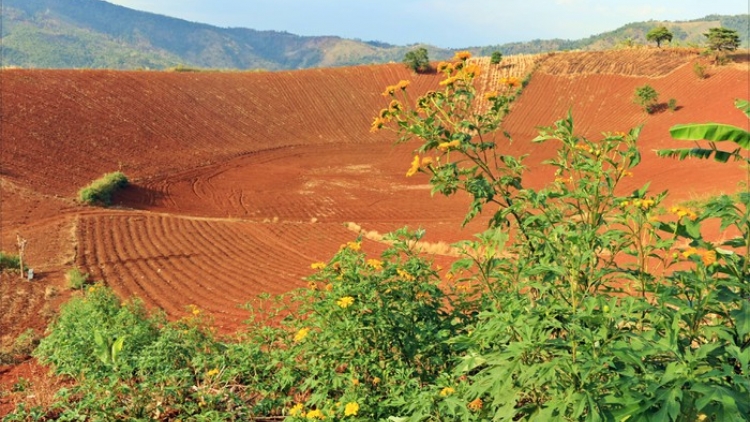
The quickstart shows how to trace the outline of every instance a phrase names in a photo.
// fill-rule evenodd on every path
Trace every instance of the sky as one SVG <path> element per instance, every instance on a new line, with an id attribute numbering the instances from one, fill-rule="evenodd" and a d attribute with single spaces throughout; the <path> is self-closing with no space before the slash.
<path id="1" fill-rule="evenodd" d="M 135 9 L 223 27 L 241 27 L 259 30 L 273 30 L 308 36 L 331 35 L 367 41 L 381 41 L 398 45 L 424 43 L 445 48 L 455 48 L 491 45 L 551 38 L 579 39 L 616 29 L 628 23 L 648 20 L 671 21 L 698 19 L 710 14 L 736 15 L 750 13 L 750 0 L 106 0 L 112 3 Z"/>

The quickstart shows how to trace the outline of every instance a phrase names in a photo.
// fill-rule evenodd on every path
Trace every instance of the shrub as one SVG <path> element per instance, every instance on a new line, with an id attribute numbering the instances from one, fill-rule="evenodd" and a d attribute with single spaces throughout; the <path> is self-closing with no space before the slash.
<path id="1" fill-rule="evenodd" d="M 643 108 L 643 110 L 650 114 L 657 110 L 656 109 L 658 102 L 658 94 L 656 90 L 652 87 L 647 84 L 636 88 L 634 102 Z"/>
<path id="2" fill-rule="evenodd" d="M 705 79 L 707 76 L 705 66 L 698 62 L 695 62 L 693 66 L 693 73 L 700 79 Z"/>
<path id="3" fill-rule="evenodd" d="M 82 272 L 77 267 L 72 269 L 66 272 L 66 277 L 69 287 L 73 290 L 77 290 L 82 289 L 85 285 L 89 283 L 88 274 Z"/>
<path id="4" fill-rule="evenodd" d="M 112 197 L 114 192 L 127 186 L 128 184 L 128 179 L 123 173 L 118 171 L 118 172 L 107 173 L 87 186 L 78 191 L 79 201 L 85 204 L 93 205 L 97 204 L 104 205 L 110 205 Z"/>

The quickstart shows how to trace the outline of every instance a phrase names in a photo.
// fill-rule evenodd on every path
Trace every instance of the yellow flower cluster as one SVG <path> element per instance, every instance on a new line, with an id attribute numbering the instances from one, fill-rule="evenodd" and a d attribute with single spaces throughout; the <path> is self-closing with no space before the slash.
<path id="1" fill-rule="evenodd" d="M 689 219 L 693 220 L 697 219 L 697 214 L 693 211 L 684 207 L 678 206 L 674 206 L 670 208 L 670 212 L 675 215 L 679 218 L 686 217 L 686 215 Z"/>
<path id="2" fill-rule="evenodd" d="M 347 416 L 355 416 L 358 414 L 360 407 L 358 403 L 356 402 L 350 402 L 345 405 L 344 415 Z"/>
<path id="3" fill-rule="evenodd" d="M 637 198 L 630 201 L 626 201 L 628 200 L 623 201 L 619 204 L 621 208 L 626 208 L 632 205 L 633 207 L 642 209 L 642 210 L 646 211 L 650 209 L 655 205 L 655 201 L 652 199 L 643 199 Z"/>
<path id="4" fill-rule="evenodd" d="M 214 368 L 214 369 L 207 371 L 206 376 L 208 377 L 212 377 L 219 374 L 220 370 L 219 372 L 218 368 Z"/>
<path id="5" fill-rule="evenodd" d="M 317 270 L 321 270 L 326 268 L 326 264 L 323 262 L 316 262 L 311 264 L 311 268 Z"/>
<path id="6" fill-rule="evenodd" d="M 452 64 L 444 62 L 440 62 L 437 67 L 437 71 L 440 73 L 451 74 L 454 70 L 454 68 Z"/>
<path id="7" fill-rule="evenodd" d="M 337 300 L 336 303 L 339 307 L 344 308 L 346 308 L 350 306 L 354 303 L 354 298 L 350 296 L 346 296 Z"/>
<path id="8" fill-rule="evenodd" d="M 361 250 L 361 242 L 357 242 L 351 241 L 349 242 L 347 242 L 346 247 L 351 250 L 353 251 L 357 251 Z"/>

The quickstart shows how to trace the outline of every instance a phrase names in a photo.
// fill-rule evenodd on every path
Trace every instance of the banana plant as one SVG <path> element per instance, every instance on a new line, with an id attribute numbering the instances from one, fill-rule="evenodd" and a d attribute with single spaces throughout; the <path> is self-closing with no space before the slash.
<path id="1" fill-rule="evenodd" d="M 679 124 L 670 128 L 671 137 L 678 140 L 690 140 L 694 141 L 703 140 L 709 141 L 708 147 L 702 147 L 696 144 L 695 148 L 664 149 L 655 151 L 658 156 L 683 160 L 687 158 L 698 158 L 707 159 L 713 156 L 716 161 L 726 162 L 731 158 L 749 163 L 750 159 L 742 155 L 742 150 L 750 150 L 750 132 L 742 128 L 726 124 L 710 123 L 692 123 L 690 124 Z M 750 119 L 750 101 L 738 99 L 734 104 L 740 110 Z M 722 150 L 717 147 L 717 142 L 732 141 L 738 146 L 732 150 Z"/>

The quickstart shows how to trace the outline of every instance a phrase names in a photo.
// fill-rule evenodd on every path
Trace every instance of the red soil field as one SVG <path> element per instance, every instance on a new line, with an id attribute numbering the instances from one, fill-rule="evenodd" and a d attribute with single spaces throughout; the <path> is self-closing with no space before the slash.
<path id="1" fill-rule="evenodd" d="M 2 70 L 2 153 L 0 157 L 0 222 L 2 250 L 14 253 L 17 233 L 28 240 L 27 261 L 39 276 L 32 284 L 7 274 L 0 279 L 0 340 L 5 346 L 28 327 L 41 333 L 50 315 L 71 294 L 64 281 L 64 272 L 76 265 L 125 297 L 136 296 L 176 318 L 186 314 L 188 305 L 195 305 L 214 318 L 216 326 L 225 334 L 239 328 L 246 314 L 239 306 L 262 292 L 279 293 L 304 285 L 312 262 L 329 259 L 342 244 L 358 236 L 343 223 L 352 222 L 366 232 L 384 233 L 405 226 L 427 228 L 426 241 L 437 244 L 467 239 L 484 227 L 482 219 L 460 229 L 468 198 L 431 197 L 425 176 L 405 177 L 415 145 L 394 146 L 392 132 L 369 133 L 371 120 L 388 101 L 380 95 L 385 86 L 411 79 L 408 91 L 413 97 L 437 86 L 443 75 L 415 75 L 399 64 L 267 73 L 237 72 L 174 73 L 77 70 Z M 698 79 L 691 68 L 701 58 L 691 50 L 639 49 L 610 52 L 576 52 L 508 58 L 500 68 L 483 58 L 476 60 L 483 68 L 479 89 L 492 91 L 500 76 L 534 74 L 504 124 L 514 141 L 499 148 L 515 154 L 529 153 L 530 184 L 539 186 L 552 180 L 552 174 L 537 164 L 556 153 L 557 144 L 531 144 L 539 126 L 549 126 L 572 109 L 578 134 L 595 139 L 603 131 L 625 131 L 642 124 L 640 143 L 644 161 L 626 189 L 635 189 L 650 180 L 653 193 L 669 189 L 671 202 L 734 191 L 744 172 L 735 165 L 719 165 L 710 161 L 679 162 L 656 158 L 653 149 L 685 145 L 670 139 L 667 128 L 678 123 L 714 121 L 748 127 L 748 119 L 733 107 L 734 98 L 749 98 L 747 54 L 735 56 L 736 64 L 708 68 L 709 78 Z M 131 179 L 132 185 L 115 198 L 115 206 L 107 209 L 77 206 L 76 191 L 104 173 L 120 169 Z M 662 102 L 675 98 L 679 109 L 648 115 L 632 102 L 635 87 L 648 83 L 658 91 Z M 370 235 L 362 246 L 374 256 L 386 247 Z"/>

